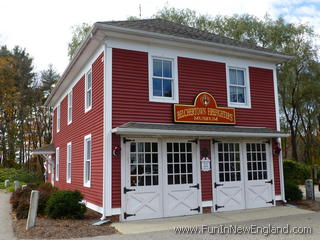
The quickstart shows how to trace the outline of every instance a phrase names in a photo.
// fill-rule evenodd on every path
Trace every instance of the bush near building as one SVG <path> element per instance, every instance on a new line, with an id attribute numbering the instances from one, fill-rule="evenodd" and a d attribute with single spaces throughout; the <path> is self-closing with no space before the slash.
<path id="1" fill-rule="evenodd" d="M 47 215 L 52 218 L 56 218 L 81 219 L 83 218 L 86 211 L 86 207 L 84 203 L 81 203 L 82 199 L 83 201 L 83 196 L 80 191 L 77 190 L 73 191 L 63 190 L 65 191 L 59 190 L 55 192 L 54 192 L 48 201 L 47 204 L 46 210 L 45 210 Z"/>
<path id="2" fill-rule="evenodd" d="M 304 185 L 305 180 L 311 177 L 311 169 L 307 166 L 301 164 L 291 160 L 284 160 L 283 163 L 284 174 L 285 188 L 285 192 L 286 200 L 293 201 L 297 200 L 301 200 L 303 196 L 302 192 L 299 187 L 299 185 Z"/>

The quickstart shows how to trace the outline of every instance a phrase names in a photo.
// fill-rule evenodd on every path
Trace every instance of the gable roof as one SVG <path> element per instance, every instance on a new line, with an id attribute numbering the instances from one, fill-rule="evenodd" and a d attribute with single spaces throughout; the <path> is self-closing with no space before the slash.
<path id="1" fill-rule="evenodd" d="M 114 21 L 99 22 L 96 23 L 106 26 L 112 26 L 122 28 L 131 29 L 167 35 L 174 36 L 182 38 L 191 39 L 226 45 L 229 45 L 237 47 L 250 49 L 265 52 L 277 54 L 286 56 L 285 55 L 287 55 L 270 49 L 261 47 L 247 42 L 236 40 L 231 38 L 225 37 L 206 31 L 180 24 L 179 24 L 162 19 L 145 19 L 141 20 Z"/>

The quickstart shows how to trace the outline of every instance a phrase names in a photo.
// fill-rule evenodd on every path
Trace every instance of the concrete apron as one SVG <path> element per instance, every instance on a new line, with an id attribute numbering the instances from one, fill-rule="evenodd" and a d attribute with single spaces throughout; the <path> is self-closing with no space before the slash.
<path id="1" fill-rule="evenodd" d="M 312 211 L 282 206 L 276 206 L 278 207 L 265 208 L 253 209 L 234 211 L 205 214 L 189 216 L 176 217 L 156 219 L 146 220 L 141 220 L 124 222 L 114 223 L 112 224 L 120 233 L 125 234 L 133 234 L 151 232 L 168 230 L 172 230 L 176 227 L 187 226 L 195 226 L 212 225 L 233 223 L 237 222 L 241 222 L 278 217 L 311 213 Z"/>

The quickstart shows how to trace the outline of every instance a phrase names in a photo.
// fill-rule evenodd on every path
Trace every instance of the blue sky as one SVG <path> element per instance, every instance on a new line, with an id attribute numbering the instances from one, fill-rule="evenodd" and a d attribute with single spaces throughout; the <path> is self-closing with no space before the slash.
<path id="1" fill-rule="evenodd" d="M 219 14 L 224 15 L 242 14 L 247 13 L 262 17 L 267 13 L 273 18 L 281 16 L 288 22 L 299 23 L 308 23 L 313 26 L 320 36 L 320 0 L 236 0 L 166 0 L 124 0 L 120 1 L 102 0 L 17 0 L 0 0 L 1 11 L 0 18 L 0 45 L 7 45 L 11 48 L 16 45 L 24 47 L 34 59 L 35 70 L 39 71 L 46 68 L 51 62 L 58 72 L 62 73 L 68 64 L 67 49 L 67 45 L 71 38 L 71 27 L 76 24 L 80 24 L 84 22 L 93 23 L 97 21 L 118 20 L 123 20 L 132 15 L 138 16 L 139 12 L 139 3 L 142 7 L 142 18 L 147 18 L 151 16 L 165 5 L 178 8 L 190 8 L 204 14 L 215 15 Z"/>

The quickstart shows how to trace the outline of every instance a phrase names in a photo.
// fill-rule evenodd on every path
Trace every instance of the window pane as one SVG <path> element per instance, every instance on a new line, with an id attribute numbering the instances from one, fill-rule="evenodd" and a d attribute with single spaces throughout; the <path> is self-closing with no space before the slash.
<path id="1" fill-rule="evenodd" d="M 245 89 L 243 88 L 238 87 L 237 89 L 238 101 L 240 103 L 245 103 Z"/>
<path id="2" fill-rule="evenodd" d="M 92 75 L 90 71 L 87 75 L 87 89 L 90 89 L 92 85 Z"/>
<path id="3" fill-rule="evenodd" d="M 237 96 L 236 87 L 230 87 L 230 101 L 233 102 L 237 102 Z"/>
<path id="4" fill-rule="evenodd" d="M 153 96 L 162 96 L 162 81 L 161 79 L 153 78 Z"/>
<path id="5" fill-rule="evenodd" d="M 236 77 L 236 70 L 234 69 L 229 69 L 229 73 L 230 83 L 233 84 L 237 84 Z"/>
<path id="6" fill-rule="evenodd" d="M 172 97 L 172 81 L 170 80 L 163 80 L 163 96 L 166 97 Z"/>
<path id="7" fill-rule="evenodd" d="M 162 60 L 157 59 L 153 59 L 153 76 L 163 77 L 162 76 Z"/>
<path id="8" fill-rule="evenodd" d="M 163 64 L 163 77 L 173 78 L 172 77 L 172 62 L 170 61 L 165 61 L 164 59 Z"/>
<path id="9" fill-rule="evenodd" d="M 237 70 L 237 84 L 240 85 L 244 86 L 245 85 L 244 82 L 244 71 L 242 70 Z"/>
<path id="10" fill-rule="evenodd" d="M 86 151 L 87 156 L 87 160 L 90 159 L 91 159 L 91 141 L 89 138 L 87 141 L 87 153 Z"/>
<path id="11" fill-rule="evenodd" d="M 87 92 L 87 99 L 86 97 L 87 103 L 86 101 L 87 107 L 89 107 L 91 106 L 92 96 L 92 91 L 90 90 L 88 91 Z"/>

